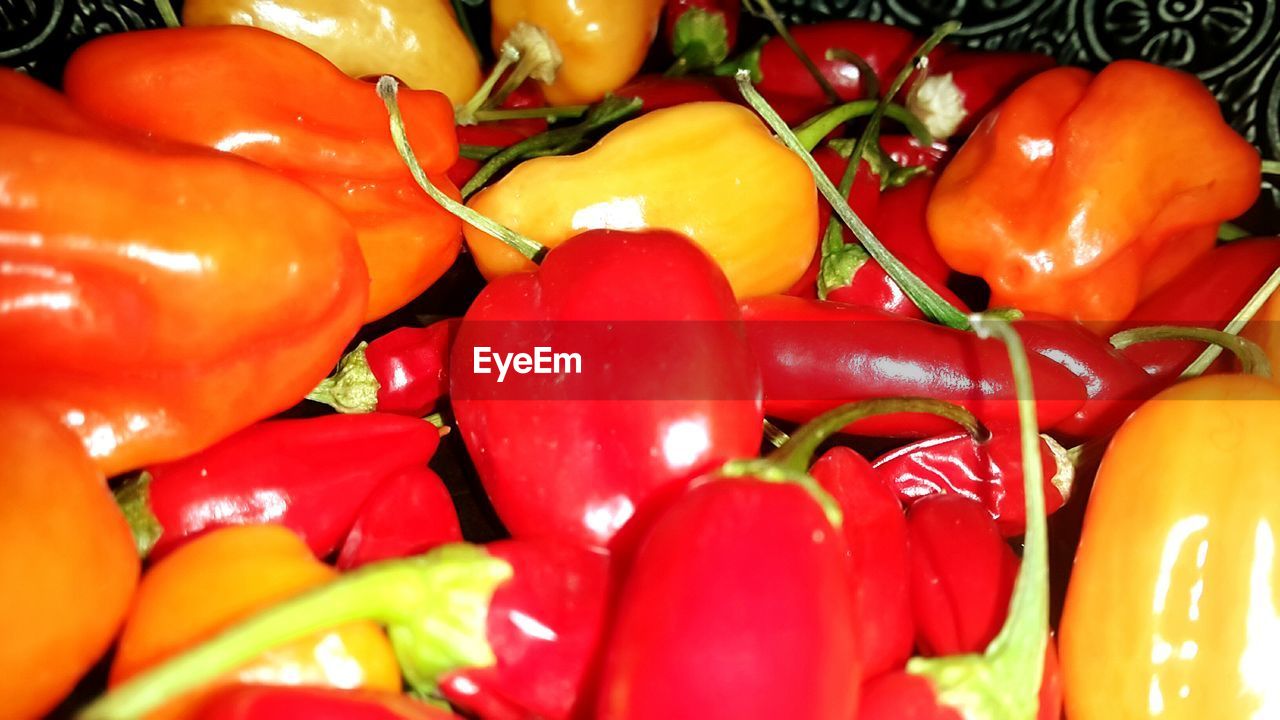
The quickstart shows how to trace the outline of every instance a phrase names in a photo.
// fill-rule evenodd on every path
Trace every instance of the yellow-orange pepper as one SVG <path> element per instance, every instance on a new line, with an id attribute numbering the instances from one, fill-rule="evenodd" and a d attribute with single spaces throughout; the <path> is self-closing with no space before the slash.
<path id="1" fill-rule="evenodd" d="M 182 7 L 184 24 L 192 26 L 224 25 L 233 24 L 260 27 L 295 40 L 318 52 L 347 74 L 355 78 L 388 74 L 395 76 L 411 88 L 438 90 L 456 104 L 464 102 L 479 86 L 481 78 L 478 56 L 458 24 L 449 0 L 186 0 Z"/>
<path id="2" fill-rule="evenodd" d="M 1119 430 L 1102 460 L 1085 518 L 1083 536 L 1070 582 L 1060 638 L 1068 716 L 1074 720 L 1157 718 L 1164 720 L 1244 720 L 1275 717 L 1280 707 L 1280 555 L 1280 387 L 1256 376 L 1217 374 L 1172 387 L 1143 405 Z"/>
<path id="3" fill-rule="evenodd" d="M 1259 345 L 1266 355 L 1273 369 L 1280 368 L 1280 293 L 1276 293 L 1267 301 L 1241 333 L 1241 336 Z"/>
<path id="4" fill-rule="evenodd" d="M 1139 300 L 1189 265 L 1212 246 L 1218 225 L 1248 208 L 1259 193 L 1260 163 L 1258 152 L 1226 124 L 1211 93 L 1192 75 L 1138 61 L 1113 62 L 1096 76 L 1074 67 L 1049 70 L 1025 83 L 982 123 L 940 177 L 928 207 L 928 227 L 940 254 L 955 270 L 984 277 L 991 286 L 993 304 L 1107 324 L 1123 319 Z"/>
<path id="5" fill-rule="evenodd" d="M 563 60 L 554 83 L 544 87 L 546 97 L 553 106 L 594 102 L 627 83 L 641 68 L 655 35 L 664 0 L 491 0 L 493 48 L 497 51 L 519 23 L 527 23 L 543 30 L 555 41 Z"/>
<path id="6" fill-rule="evenodd" d="M 805 164 L 776 140 L 750 110 L 725 102 L 692 103 L 654 112 L 619 126 L 592 148 L 578 155 L 538 158 L 521 163 L 503 179 L 470 199 L 470 208 L 551 248 L 584 230 L 604 228 L 625 230 L 666 229 L 685 234 L 717 260 L 740 299 L 785 291 L 805 272 L 816 246 L 818 213 L 815 184 Z M 489 278 L 532 269 L 531 262 L 489 234 L 466 226 L 465 236 L 481 272 Z"/>
<path id="7" fill-rule="evenodd" d="M 223 528 L 199 537 L 161 560 L 143 576 L 123 630 L 109 676 L 112 687 L 205 640 L 238 621 L 287 598 L 332 580 L 338 572 L 314 558 L 304 541 L 279 524 Z M 281 685 L 314 685 L 396 691 L 402 686 L 399 668 L 386 634 L 374 623 L 356 623 L 332 629 L 269 651 L 232 674 L 226 680 Z M 167 717 L 199 699 L 191 698 L 168 705 L 161 714 Z"/>

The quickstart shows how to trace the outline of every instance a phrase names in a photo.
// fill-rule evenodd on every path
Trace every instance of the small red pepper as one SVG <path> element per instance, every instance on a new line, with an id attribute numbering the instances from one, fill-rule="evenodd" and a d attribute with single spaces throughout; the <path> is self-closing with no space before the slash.
<path id="1" fill-rule="evenodd" d="M 882 134 L 879 139 L 882 149 L 901 167 L 923 167 L 931 173 L 937 170 L 944 161 L 950 157 L 953 149 L 949 144 L 937 140 L 927 145 L 922 145 L 919 139 L 911 135 L 890 135 Z M 924 192 L 921 208 L 927 201 L 927 197 L 932 188 L 933 175 L 926 173 L 923 177 L 931 178 Z M 917 187 L 918 178 L 900 188 Z M 924 222 L 923 215 L 920 220 L 922 226 Z"/>
<path id="2" fill-rule="evenodd" d="M 677 59 L 678 68 L 682 71 L 711 68 L 723 62 L 736 43 L 740 10 L 740 0 L 667 0 L 664 15 L 665 33 L 669 48 Z"/>
<path id="3" fill-rule="evenodd" d="M 985 508 L 1004 536 L 1021 535 L 1025 529 L 1025 500 L 1022 489 L 1022 467 L 1020 441 L 1016 428 L 993 426 L 987 439 L 980 443 L 966 433 L 953 433 L 927 438 L 893 450 L 875 460 L 873 466 L 884 483 L 909 507 L 927 498 L 942 495 L 957 495 L 975 501 Z M 1041 436 L 1041 456 L 1047 512 L 1051 514 L 1062 507 L 1069 496 L 1075 470 L 1061 445 L 1047 436 Z"/>
<path id="4" fill-rule="evenodd" d="M 854 569 L 854 619 L 858 628 L 863 678 L 871 678 L 903 665 L 911 655 L 915 632 L 910 602 L 908 534 L 902 503 L 882 481 L 865 458 L 848 447 L 835 447 L 823 455 L 810 469 L 810 474 L 836 501 L 844 513 L 843 532 Z"/>
<path id="5" fill-rule="evenodd" d="M 277 686 L 250 684 L 235 684 L 215 691 L 187 720 L 280 720 L 284 718 L 306 718 L 310 720 L 454 720 L 459 717 L 452 713 L 399 694 L 307 686 Z"/>
<path id="6" fill-rule="evenodd" d="M 366 499 L 387 476 L 406 468 L 425 465 L 435 451 L 439 436 L 436 426 L 420 419 L 384 414 L 369 414 L 262 422 L 241 431 L 203 451 L 176 461 L 152 466 L 118 491 L 117 498 L 133 529 L 141 553 L 159 557 L 203 532 L 232 525 L 280 523 L 301 535 L 318 558 L 328 557 L 343 541 Z"/>
<path id="7" fill-rule="evenodd" d="M 472 125 L 458 125 L 457 130 L 459 145 L 498 148 L 505 148 L 547 130 L 548 122 L 541 117 L 482 122 Z M 536 82 L 528 81 L 519 86 L 506 97 L 499 107 L 503 109 L 526 109 L 546 106 L 546 102 Z M 482 164 L 481 160 L 460 155 L 447 172 L 447 176 L 457 187 L 461 187 L 469 181 Z"/>
<path id="8" fill-rule="evenodd" d="M 713 79 L 693 76 L 683 76 L 671 77 L 660 75 L 640 75 L 612 94 L 621 98 L 636 98 L 641 100 L 640 112 L 645 113 L 691 102 L 722 102 L 727 99 L 717 86 Z"/>
<path id="9" fill-rule="evenodd" d="M 922 116 L 945 118 L 946 122 L 930 127 L 931 131 L 944 137 L 954 134 L 966 135 L 1015 88 L 1030 77 L 1057 65 L 1052 57 L 1036 53 L 951 50 L 940 55 L 929 69 L 929 76 L 917 87 L 908 100 L 908 107 Z"/>
<path id="10" fill-rule="evenodd" d="M 337 566 L 345 571 L 372 562 L 421 554 L 438 546 L 463 539 L 457 513 L 448 490 L 440 477 L 426 467 L 410 467 L 386 478 L 372 492 L 361 507 L 339 553 Z"/>
<path id="11" fill-rule="evenodd" d="M 876 85 L 882 88 L 887 86 L 911 57 L 920 42 L 911 32 L 901 28 L 864 20 L 835 20 L 812 25 L 795 26 L 789 30 L 798 45 L 814 63 L 843 101 L 862 99 L 866 94 L 866 83 L 859 65 L 830 53 L 848 52 L 857 55 L 876 75 Z M 820 106 L 829 102 L 818 83 L 783 40 L 776 36 L 766 42 L 759 53 L 757 68 L 757 88 L 772 104 L 777 99 L 806 99 Z"/>
<path id="12" fill-rule="evenodd" d="M 308 395 L 308 399 L 327 404 L 340 412 L 354 413 L 380 412 L 421 417 L 431 412 L 441 398 L 448 394 L 448 362 L 450 349 L 460 325 L 460 319 L 450 318 L 433 323 L 424 328 L 401 327 L 367 343 L 363 343 L 342 358 L 335 373 L 323 381 Z"/>

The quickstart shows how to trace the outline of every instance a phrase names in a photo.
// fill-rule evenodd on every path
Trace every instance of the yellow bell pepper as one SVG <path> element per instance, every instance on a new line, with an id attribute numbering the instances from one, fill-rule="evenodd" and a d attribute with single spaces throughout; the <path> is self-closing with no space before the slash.
<path id="1" fill-rule="evenodd" d="M 468 204 L 473 210 L 550 248 L 588 229 L 625 230 L 662 229 L 683 233 L 704 249 L 722 268 L 739 299 L 780 292 L 792 286 L 806 270 L 817 243 L 818 206 L 814 181 L 804 163 L 774 138 L 751 111 L 726 101 L 687 104 L 650 113 L 617 127 L 590 149 L 577 155 L 537 158 L 518 165 L 505 178 L 474 196 Z M 533 269 L 530 261 L 489 234 L 468 225 L 465 236 L 480 271 L 489 278 Z"/>

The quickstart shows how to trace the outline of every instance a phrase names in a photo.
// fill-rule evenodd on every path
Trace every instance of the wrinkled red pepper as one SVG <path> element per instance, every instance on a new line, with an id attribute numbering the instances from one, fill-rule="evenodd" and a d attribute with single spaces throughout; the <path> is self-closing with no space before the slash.
<path id="1" fill-rule="evenodd" d="M 380 412 L 421 417 L 431 412 L 439 400 L 448 393 L 448 362 L 450 349 L 461 321 L 455 317 L 438 321 L 424 328 L 401 327 L 358 347 L 343 357 L 335 374 L 321 382 L 307 399 L 328 404 L 343 413 Z"/>
<path id="2" fill-rule="evenodd" d="M 385 478 L 401 470 L 426 464 L 438 446 L 438 428 L 422 419 L 383 414 L 361 415 L 333 415 L 309 419 L 269 421 L 253 425 L 200 452 L 177 461 L 152 466 L 116 493 L 143 553 L 158 557 L 204 532 L 232 525 L 279 523 L 297 532 L 320 559 L 332 553 L 346 536 L 366 499 Z"/>
<path id="3" fill-rule="evenodd" d="M 344 541 L 336 565 L 343 570 L 356 568 L 371 562 L 422 554 L 440 545 L 461 541 L 463 537 L 456 510 L 448 490 L 440 477 L 426 467 L 410 467 L 386 478 L 376 487 L 362 505 Z"/>
<path id="4" fill-rule="evenodd" d="M 247 684 L 235 684 L 218 690 L 190 716 L 190 720 L 280 720 L 284 718 L 306 718 L 310 720 L 450 720 L 459 717 L 452 713 L 402 695 L 306 686 L 278 686 Z"/>

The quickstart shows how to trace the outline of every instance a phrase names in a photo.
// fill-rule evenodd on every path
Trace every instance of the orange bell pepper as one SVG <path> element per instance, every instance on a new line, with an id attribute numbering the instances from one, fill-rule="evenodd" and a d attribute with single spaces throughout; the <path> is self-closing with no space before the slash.
<path id="1" fill-rule="evenodd" d="M 458 24 L 449 0 L 185 0 L 181 9 L 185 26 L 247 25 L 266 29 L 297 41 L 319 53 L 348 75 L 354 78 L 393 74 L 411 88 L 441 91 L 456 105 L 468 99 L 480 85 L 481 75 L 478 55 Z"/>
<path id="2" fill-rule="evenodd" d="M 232 152 L 272 168 L 308 185 L 334 203 L 354 226 L 371 276 L 365 321 L 386 315 L 419 295 L 451 266 L 461 243 L 461 222 L 419 192 L 393 145 L 384 108 L 370 84 L 347 77 L 324 58 L 293 40 L 254 27 L 228 26 L 123 33 L 94 40 L 72 55 L 63 81 L 70 100 L 83 111 L 106 121 L 155 135 Z M 458 196 L 445 174 L 458 156 L 450 102 L 435 91 L 405 91 L 401 97 L 408 132 L 421 164 L 439 186 Z"/>
<path id="3" fill-rule="evenodd" d="M 108 475 L 192 453 L 251 423 L 295 404 L 326 374 L 360 324 L 368 278 L 351 226 L 331 205 L 302 186 L 237 158 L 174 143 L 120 141 L 105 129 L 95 138 L 52 131 L 42 118 L 59 116 L 60 127 L 89 126 L 54 93 L 33 89 L 33 81 L 4 70 L 0 79 L 0 232 L 0 396 L 20 398 L 37 405 L 76 431 L 100 468 Z M 21 87 L 22 103 L 7 104 L 12 88 Z"/>
<path id="4" fill-rule="evenodd" d="M 242 619 L 291 596 L 327 583 L 339 573 L 316 559 L 301 538 L 280 525 L 225 527 L 204 535 L 163 558 L 144 575 L 126 621 L 110 671 L 109 684 L 113 686 L 205 640 Z M 388 639 L 378 626 L 368 622 L 345 625 L 271 650 L 229 676 L 226 682 L 284 685 L 312 685 L 394 691 L 401 689 L 400 670 Z M 204 697 L 199 692 L 166 706 L 163 715 L 189 708 Z"/>
<path id="5" fill-rule="evenodd" d="M 1212 248 L 1218 224 L 1248 209 L 1260 191 L 1259 153 L 1224 122 L 1215 99 L 1196 77 L 1136 60 L 1111 63 L 1096 76 L 1076 68 L 1052 69 L 1027 81 L 981 124 L 942 174 L 928 205 L 928 227 L 940 254 L 957 271 L 983 276 L 992 287 L 992 304 L 1107 324 L 1124 319 L 1140 300 Z"/>
<path id="6" fill-rule="evenodd" d="M 1272 717 L 1280 707 L 1280 556 L 1276 552 L 1280 531 L 1280 387 L 1252 375 L 1217 375 L 1196 379 L 1166 390 L 1139 408 L 1116 434 L 1102 461 L 1087 509 L 1081 543 L 1070 582 L 1060 635 L 1068 716 L 1074 720 L 1157 718 L 1164 720 L 1238 719 Z"/>
<path id="7" fill-rule="evenodd" d="M 657 30 L 664 0 L 493 0 L 490 4 L 492 20 L 492 43 L 496 53 L 520 23 L 526 23 L 542 29 L 555 43 L 563 61 L 552 84 L 544 85 L 545 96 L 552 105 L 569 105 L 594 102 L 626 84 L 641 69 Z"/>
<path id="8" fill-rule="evenodd" d="M 6 403 L 0 406 L 0 456 L 4 463 L 0 484 L 0 590 L 0 718 L 38 718 L 59 702 L 107 648 L 123 620 L 137 582 L 139 562 L 128 527 L 106 486 L 102 473 L 88 459 L 77 437 L 55 421 L 26 407 Z"/>
<path id="9" fill-rule="evenodd" d="M 803 161 L 778 142 L 750 110 L 730 103 L 703 102 L 659 110 L 618 126 L 590 149 L 577 155 L 537 158 L 518 165 L 506 177 L 471 198 L 470 208 L 544 245 L 554 247 L 582 231 L 592 229 L 667 229 L 686 234 L 717 262 L 740 298 L 783 292 L 804 274 L 816 246 L 818 210 L 814 181 Z M 469 226 L 463 231 L 480 271 L 489 278 L 533 269 L 533 265 L 524 257 L 489 234 Z"/>

